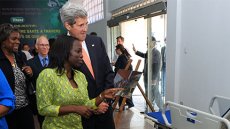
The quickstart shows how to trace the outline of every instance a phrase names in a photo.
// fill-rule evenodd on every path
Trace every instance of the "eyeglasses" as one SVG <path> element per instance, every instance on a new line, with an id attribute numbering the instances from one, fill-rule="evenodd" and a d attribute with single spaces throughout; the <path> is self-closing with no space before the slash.
<path id="1" fill-rule="evenodd" d="M 45 47 L 49 47 L 49 44 L 37 44 L 40 46 Z"/>

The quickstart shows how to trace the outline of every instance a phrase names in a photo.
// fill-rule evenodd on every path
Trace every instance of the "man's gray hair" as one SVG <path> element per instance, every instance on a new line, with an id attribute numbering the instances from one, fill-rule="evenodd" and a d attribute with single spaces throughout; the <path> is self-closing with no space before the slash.
<path id="1" fill-rule="evenodd" d="M 66 22 L 71 25 L 75 24 L 75 18 L 84 18 L 88 16 L 86 10 L 79 5 L 68 1 L 68 2 L 65 3 L 59 11 L 60 13 L 60 17 L 63 24 Z"/>
<path id="2" fill-rule="evenodd" d="M 35 45 L 38 45 L 39 43 L 39 39 L 43 37 L 47 39 L 48 41 L 48 37 L 45 35 L 39 35 L 36 39 Z"/>

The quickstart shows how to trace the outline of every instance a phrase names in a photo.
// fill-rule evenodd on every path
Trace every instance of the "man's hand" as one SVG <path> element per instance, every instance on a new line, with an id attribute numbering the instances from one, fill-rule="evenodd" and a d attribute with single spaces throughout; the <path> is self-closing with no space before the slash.
<path id="1" fill-rule="evenodd" d="M 134 44 L 132 44 L 133 46 L 133 50 L 136 54 L 137 50 L 135 48 Z"/>
<path id="2" fill-rule="evenodd" d="M 108 110 L 109 104 L 108 104 L 104 102 L 100 103 L 100 105 L 98 107 L 98 108 L 94 113 L 98 115 L 98 114 L 102 114 L 106 112 Z"/>
<path id="3" fill-rule="evenodd" d="M 113 61 L 111 63 L 114 67 L 116 62 L 114 61 Z"/>

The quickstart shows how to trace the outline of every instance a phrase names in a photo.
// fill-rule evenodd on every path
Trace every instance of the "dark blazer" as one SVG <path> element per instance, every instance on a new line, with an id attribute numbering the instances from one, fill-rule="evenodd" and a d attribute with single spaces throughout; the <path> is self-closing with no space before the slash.
<path id="1" fill-rule="evenodd" d="M 25 106 L 16 111 L 16 110 L 14 111 L 10 114 L 6 115 L 6 118 L 9 128 L 17 128 L 13 126 L 15 126 L 19 125 L 18 123 L 19 123 L 24 126 L 22 128 L 29 128 L 33 129 L 34 127 L 33 119 L 33 115 L 31 111 L 28 107 L 29 106 Z M 13 92 L 14 94 L 15 92 L 15 78 L 12 66 L 10 62 L 4 54 L 2 50 L 0 48 L 0 67 L 4 74 Z M 23 61 L 23 56 L 21 52 L 17 52 L 19 53 L 14 53 L 16 61 L 17 66 L 18 66 L 21 70 L 23 66 L 26 65 L 26 61 L 24 59 Z M 26 81 L 25 79 L 27 87 L 29 86 L 29 79 L 30 79 L 25 73 Z M 16 118 L 18 122 L 15 124 L 15 120 Z M 24 124 L 26 123 L 23 121 L 27 121 L 28 124 Z"/>
<path id="2" fill-rule="evenodd" d="M 36 88 L 36 81 L 40 73 L 44 68 L 41 63 L 38 55 L 35 55 L 37 56 L 33 56 L 35 57 L 33 58 L 29 60 L 28 60 L 27 64 L 31 67 L 33 71 L 33 75 L 31 79 L 33 86 L 35 86 L 35 90 Z M 40 127 L 42 127 L 42 123 L 44 120 L 44 116 L 42 116 L 38 114 L 37 105 L 36 97 L 37 96 L 33 95 L 29 97 L 30 102 L 30 106 L 34 114 L 38 116 L 38 120 L 40 124 Z"/>
<path id="3" fill-rule="evenodd" d="M 10 62 L 4 54 L 2 50 L 0 48 L 0 67 L 2 70 L 12 90 L 14 93 L 15 85 L 15 80 L 13 70 Z M 22 53 L 14 53 L 15 55 L 16 62 L 18 66 L 18 67 L 22 69 L 22 66 L 25 65 L 26 65 L 25 59 L 24 61 L 21 54 Z"/>
<path id="4" fill-rule="evenodd" d="M 94 73 L 95 79 L 93 77 L 85 64 L 82 65 L 79 70 L 84 73 L 88 82 L 88 91 L 90 99 L 97 97 L 100 93 L 106 89 L 114 87 L 114 83 L 113 81 L 114 77 L 114 73 L 111 67 L 109 58 L 108 57 L 104 44 L 101 38 L 99 37 L 88 35 L 87 36 L 85 40 L 86 44 L 89 54 L 90 58 Z"/>
<path id="5" fill-rule="evenodd" d="M 79 70 L 84 73 L 88 82 L 88 90 L 89 98 L 91 99 L 96 97 L 103 91 L 108 88 L 110 88 L 114 87 L 114 83 L 113 81 L 114 77 L 114 73 L 111 67 L 109 58 L 108 57 L 104 44 L 101 38 L 96 36 L 87 35 L 86 40 L 85 38 L 86 45 L 88 50 L 92 65 L 95 79 L 93 77 L 85 64 L 82 65 Z M 82 117 L 82 121 L 84 129 L 115 129 L 115 127 L 113 119 L 113 112 L 111 106 L 105 114 L 91 116 L 90 119 L 86 119 Z"/>
<path id="6" fill-rule="evenodd" d="M 42 65 L 38 56 L 37 54 L 35 57 L 29 60 L 28 60 L 27 64 L 31 67 L 33 71 L 32 82 L 35 87 L 36 87 L 36 81 L 41 71 L 44 69 Z"/>
<path id="7" fill-rule="evenodd" d="M 115 73 L 116 74 L 119 69 L 125 69 L 126 66 L 128 62 L 128 57 L 127 59 L 126 55 L 123 54 L 119 55 L 119 56 L 115 64 L 115 71 L 114 69 Z M 129 70 L 132 70 L 132 65 L 130 65 Z"/>
<path id="8" fill-rule="evenodd" d="M 161 67 L 161 53 L 155 48 L 153 48 L 152 51 L 152 62 L 151 66 L 152 68 L 152 72 L 149 73 L 152 73 L 152 80 L 154 80 L 158 78 L 159 76 L 160 71 Z M 144 75 L 144 79 L 147 80 L 148 66 L 148 52 L 144 53 L 137 51 L 135 54 L 143 58 L 145 58 L 144 70 L 143 71 Z"/>
<path id="9" fill-rule="evenodd" d="M 165 68 L 166 66 L 166 56 L 165 52 L 166 50 L 166 46 L 163 46 L 161 49 L 162 63 L 162 68 Z"/>
<path id="10" fill-rule="evenodd" d="M 139 51 L 138 50 L 135 54 L 145 59 L 144 62 L 144 66 L 143 73 L 145 78 L 147 79 L 147 67 L 148 63 L 147 65 L 148 59 L 147 58 L 148 52 L 144 53 L 143 53 Z"/>

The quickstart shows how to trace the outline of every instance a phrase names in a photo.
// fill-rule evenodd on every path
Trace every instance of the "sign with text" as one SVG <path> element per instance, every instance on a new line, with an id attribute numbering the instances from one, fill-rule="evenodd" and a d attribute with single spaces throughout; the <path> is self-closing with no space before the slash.
<path id="1" fill-rule="evenodd" d="M 58 35 L 63 33 L 67 33 L 61 22 L 59 14 L 59 10 L 62 6 L 67 0 L 1 0 L 0 3 L 0 24 L 5 23 L 10 23 L 17 27 L 21 30 L 22 35 L 21 36 L 21 43 L 27 43 L 32 44 L 34 43 L 36 38 L 40 35 L 45 35 L 49 38 L 54 38 Z"/>

